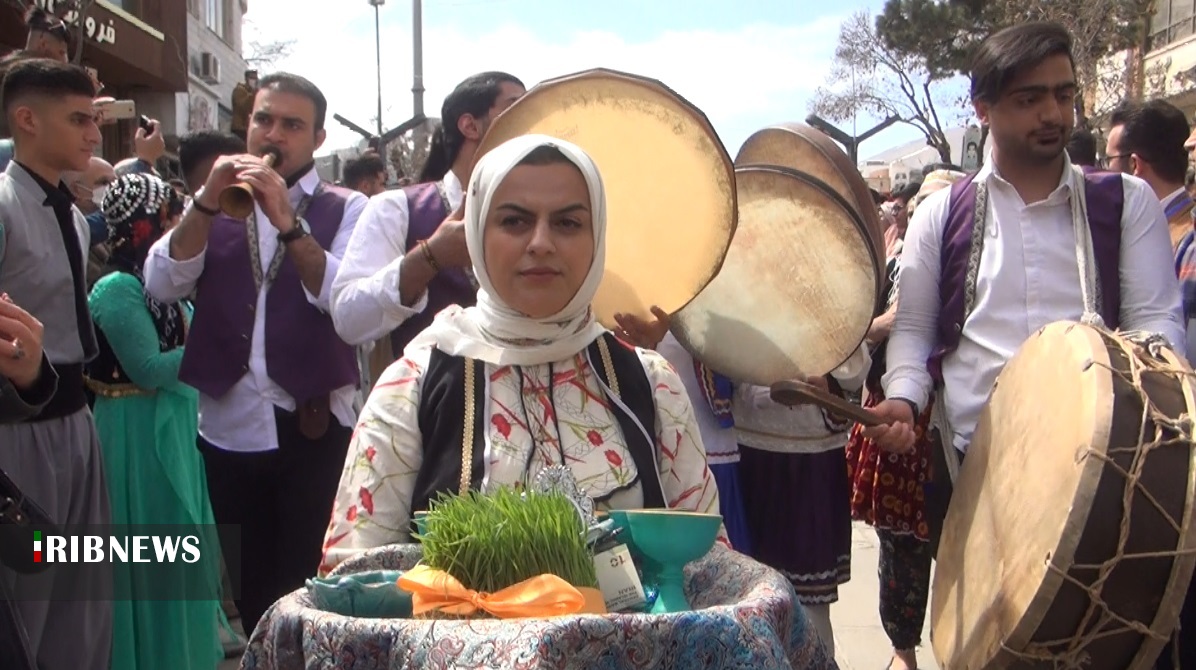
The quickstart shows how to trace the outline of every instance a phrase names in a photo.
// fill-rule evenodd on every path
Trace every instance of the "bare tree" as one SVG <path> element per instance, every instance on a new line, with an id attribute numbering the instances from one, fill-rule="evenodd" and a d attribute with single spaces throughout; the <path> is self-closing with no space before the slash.
<path id="1" fill-rule="evenodd" d="M 927 68 L 925 59 L 913 53 L 904 53 L 888 47 L 878 35 L 869 14 L 859 11 L 842 24 L 827 83 L 818 89 L 812 107 L 812 112 L 837 122 L 846 121 L 861 113 L 879 117 L 895 116 L 902 122 L 917 128 L 924 136 L 928 145 L 937 151 L 944 162 L 952 162 L 950 145 L 944 130 L 943 111 L 948 114 L 947 122 L 956 121 L 962 109 L 960 101 L 951 102 L 947 94 L 952 82 L 934 78 Z"/>
<path id="2" fill-rule="evenodd" d="M 389 163 L 398 179 L 417 179 L 427 159 L 431 144 L 431 139 L 434 132 L 439 123 L 435 118 L 429 120 L 393 141 L 386 148 L 387 158 Z"/>
<path id="3" fill-rule="evenodd" d="M 243 47 L 244 59 L 251 69 L 264 69 L 291 55 L 296 40 L 262 40 L 260 31 L 252 21 L 245 20 L 243 26 L 243 33 L 248 36 Z"/>

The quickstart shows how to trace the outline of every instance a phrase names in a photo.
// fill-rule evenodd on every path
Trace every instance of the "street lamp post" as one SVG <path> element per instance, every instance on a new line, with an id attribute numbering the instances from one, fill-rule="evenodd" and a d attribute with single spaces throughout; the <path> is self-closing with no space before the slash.
<path id="1" fill-rule="evenodd" d="M 377 83 L 377 116 L 376 123 L 378 137 L 383 134 L 382 121 L 382 86 L 381 65 L 380 42 L 380 7 L 385 4 L 385 0 L 368 0 L 369 4 L 374 7 L 375 13 L 376 53 Z"/>

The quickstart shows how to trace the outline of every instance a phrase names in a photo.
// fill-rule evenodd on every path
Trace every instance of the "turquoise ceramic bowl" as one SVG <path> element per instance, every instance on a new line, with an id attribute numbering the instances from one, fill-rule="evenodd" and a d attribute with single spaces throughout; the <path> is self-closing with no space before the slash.
<path id="1" fill-rule="evenodd" d="M 658 590 L 657 597 L 650 610 L 653 615 L 689 611 L 691 607 L 684 590 L 684 565 L 704 556 L 712 548 L 722 524 L 722 516 L 667 510 L 629 510 L 622 513 L 637 551 L 643 555 L 646 581 L 654 582 Z"/>
<path id="2" fill-rule="evenodd" d="M 307 579 L 307 588 L 316 608 L 341 615 L 368 618 L 412 618 L 412 595 L 400 589 L 396 583 L 402 572 L 398 571 L 371 571 L 338 577 Z"/>
<path id="3" fill-rule="evenodd" d="M 426 534 L 426 519 L 428 512 L 424 511 L 418 511 L 413 514 L 413 521 L 417 533 L 421 535 Z"/>
<path id="4" fill-rule="evenodd" d="M 650 560 L 660 565 L 683 565 L 705 556 L 713 546 L 722 523 L 722 516 L 671 510 L 625 510 L 618 513 L 622 519 L 612 516 L 620 526 L 625 524 L 637 550 Z"/>

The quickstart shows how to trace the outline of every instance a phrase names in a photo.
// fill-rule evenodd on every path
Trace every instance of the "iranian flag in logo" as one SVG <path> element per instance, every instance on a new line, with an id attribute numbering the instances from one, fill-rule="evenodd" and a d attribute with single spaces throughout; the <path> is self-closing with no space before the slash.
<path id="1" fill-rule="evenodd" d="M 42 562 L 42 543 L 41 538 L 43 534 L 39 531 L 34 531 L 34 562 L 38 563 Z"/>

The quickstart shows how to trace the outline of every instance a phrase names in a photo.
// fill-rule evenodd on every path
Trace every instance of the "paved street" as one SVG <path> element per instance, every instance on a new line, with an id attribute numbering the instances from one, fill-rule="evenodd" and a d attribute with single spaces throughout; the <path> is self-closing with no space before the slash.
<path id="1" fill-rule="evenodd" d="M 878 590 L 876 573 L 879 550 L 878 541 L 873 531 L 864 524 L 856 523 L 853 528 L 852 581 L 840 589 L 841 601 L 832 606 L 831 612 L 836 641 L 836 656 L 841 670 L 883 670 L 891 659 L 889 642 L 880 624 L 878 612 Z M 924 647 L 918 651 L 919 670 L 937 670 L 929 644 L 929 626 L 923 632 Z M 239 660 L 229 660 L 221 664 L 218 670 L 236 670 Z M 239 628 L 239 620 L 233 623 Z"/>
<path id="2" fill-rule="evenodd" d="M 840 601 L 831 607 L 831 616 L 836 640 L 836 658 L 841 670 L 882 670 L 888 666 L 892 649 L 879 620 L 877 569 L 879 550 L 878 540 L 871 528 L 859 522 L 853 526 L 852 580 L 840 590 Z M 938 670 L 929 643 L 929 628 L 928 620 L 922 635 L 923 647 L 918 652 L 919 670 Z"/>

